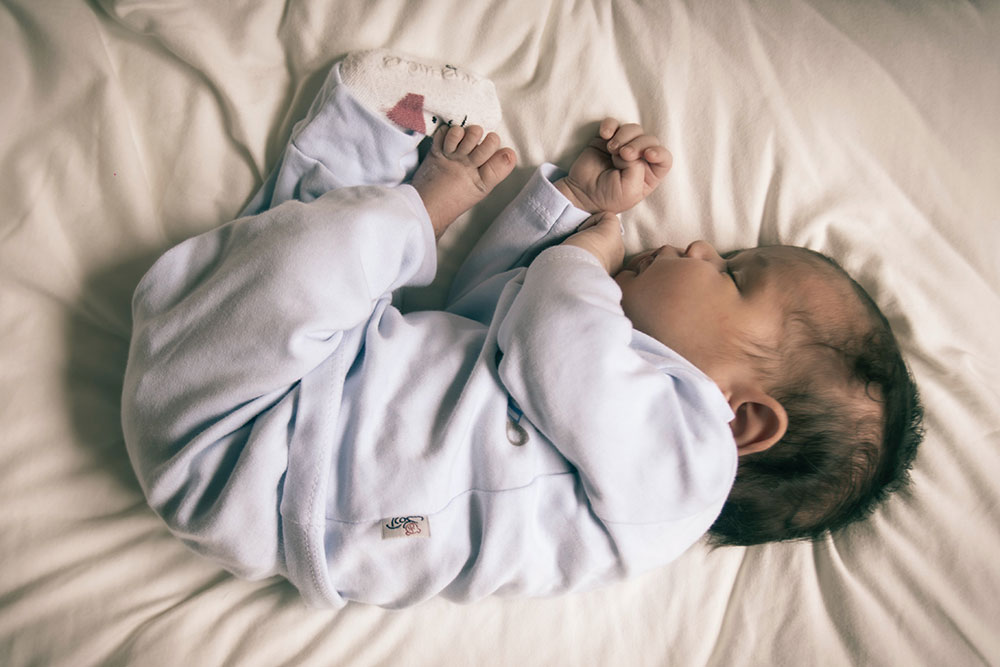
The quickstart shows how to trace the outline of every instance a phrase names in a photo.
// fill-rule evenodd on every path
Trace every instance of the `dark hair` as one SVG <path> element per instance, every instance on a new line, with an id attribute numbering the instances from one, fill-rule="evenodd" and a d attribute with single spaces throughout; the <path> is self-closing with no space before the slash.
<path id="1" fill-rule="evenodd" d="M 714 545 L 748 545 L 792 539 L 821 539 L 826 533 L 867 517 L 886 496 L 908 484 L 908 473 L 922 437 L 922 412 L 918 391 L 902 357 L 888 321 L 865 290 L 827 256 L 807 250 L 847 279 L 867 315 L 867 322 L 837 322 L 835 317 L 818 322 L 817 313 L 789 312 L 783 349 L 779 353 L 779 378 L 770 391 L 788 413 L 788 427 L 782 439 L 767 450 L 743 456 L 739 462 L 736 481 L 718 518 L 709 530 Z"/>

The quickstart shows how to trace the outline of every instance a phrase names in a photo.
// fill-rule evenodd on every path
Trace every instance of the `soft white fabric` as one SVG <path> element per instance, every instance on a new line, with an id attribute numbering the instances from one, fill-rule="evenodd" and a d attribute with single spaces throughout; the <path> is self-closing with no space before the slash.
<path id="1" fill-rule="evenodd" d="M 132 337 L 123 393 L 123 427 L 127 449 L 151 506 L 186 544 L 245 578 L 285 575 L 314 606 L 342 607 L 351 600 L 399 609 L 438 595 L 468 603 L 488 595 L 537 596 L 572 592 L 632 576 L 671 561 L 703 536 L 720 511 L 735 477 L 737 450 L 728 425 L 734 414 L 717 386 L 687 360 L 632 328 L 621 307 L 621 290 L 595 258 L 579 248 L 552 246 L 531 260 L 528 251 L 558 242 L 584 219 L 540 172 L 502 213 L 462 268 L 461 299 L 447 309 L 403 314 L 390 304 L 393 290 L 432 281 L 437 260 L 433 227 L 415 188 L 397 183 L 380 184 L 417 150 L 413 139 L 355 101 L 337 63 L 303 123 L 297 124 L 277 172 L 254 198 L 272 206 L 183 242 L 165 253 L 142 279 L 134 296 Z"/>
<path id="2" fill-rule="evenodd" d="M 0 389 L 0 654 L 6 664 L 267 665 L 432 664 L 986 664 L 998 662 L 1000 603 L 1000 359 L 994 342 L 1000 326 L 1000 130 L 1000 18 L 995 3 L 779 1 L 755 5 L 696 2 L 392 2 L 306 1 L 57 3 L 7 0 L 0 11 Z M 551 600 L 488 600 L 466 606 L 439 599 L 401 613 L 350 605 L 339 612 L 306 610 L 292 587 L 278 580 L 246 584 L 190 553 L 149 510 L 126 458 L 119 423 L 119 401 L 130 329 L 129 301 L 140 277 L 165 249 L 234 217 L 277 162 L 293 124 L 304 115 L 330 64 L 349 51 L 383 46 L 464 67 L 492 78 L 505 109 L 500 134 L 518 152 L 521 168 L 442 240 L 441 270 L 431 289 L 408 294 L 408 305 L 440 304 L 458 265 L 497 213 L 545 159 L 566 166 L 604 113 L 642 121 L 672 148 L 675 166 L 658 192 L 625 217 L 627 250 L 705 238 L 725 249 L 776 241 L 804 244 L 833 255 L 872 292 L 892 321 L 926 401 L 928 434 L 914 470 L 912 491 L 894 498 L 866 524 L 819 543 L 716 550 L 696 547 L 667 568 L 610 588 Z"/>

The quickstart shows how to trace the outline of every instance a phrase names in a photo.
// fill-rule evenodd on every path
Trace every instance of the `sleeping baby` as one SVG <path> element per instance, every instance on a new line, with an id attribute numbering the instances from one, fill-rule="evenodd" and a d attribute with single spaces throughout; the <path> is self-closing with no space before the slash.
<path id="1" fill-rule="evenodd" d="M 183 542 L 244 578 L 284 576 L 311 605 L 339 607 L 352 600 L 389 607 L 409 606 L 436 595 L 464 602 L 494 594 L 541 596 L 591 588 L 667 564 L 707 534 L 715 544 L 743 545 L 822 536 L 864 517 L 890 492 L 904 483 L 920 437 L 917 394 L 886 320 L 866 293 L 832 261 L 808 249 L 785 246 L 750 248 L 721 255 L 707 242 L 654 248 L 625 261 L 620 214 L 656 189 L 672 164 L 669 151 L 638 125 L 605 119 L 567 173 L 544 164 L 488 229 L 458 272 L 444 310 L 402 313 L 392 302 L 399 287 L 429 284 L 436 272 L 436 238 L 511 173 L 517 159 L 492 131 L 500 112 L 491 82 L 454 67 L 426 65 L 379 50 L 351 55 L 334 66 L 306 118 L 296 125 L 279 164 L 239 218 L 170 249 L 140 281 L 133 302 L 134 324 L 123 398 L 123 424 L 128 452 L 150 505 Z"/>

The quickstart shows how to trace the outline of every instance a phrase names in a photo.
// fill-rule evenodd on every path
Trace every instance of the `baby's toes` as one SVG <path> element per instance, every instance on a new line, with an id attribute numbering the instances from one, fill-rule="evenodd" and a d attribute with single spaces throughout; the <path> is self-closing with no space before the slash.
<path id="1" fill-rule="evenodd" d="M 456 152 L 462 155 L 469 155 L 479 144 L 484 132 L 483 128 L 477 125 L 465 126 L 465 135 L 457 147 Z"/>
<path id="2" fill-rule="evenodd" d="M 444 136 L 442 149 L 445 154 L 450 154 L 454 153 L 462 141 L 466 134 L 465 128 L 455 125 L 450 127 L 449 127 Z"/>
<path id="3" fill-rule="evenodd" d="M 500 146 L 500 138 L 496 133 L 490 132 L 469 154 L 470 161 L 477 167 L 484 165 L 498 150 Z"/>
<path id="4" fill-rule="evenodd" d="M 511 174 L 516 164 L 516 153 L 510 148 L 503 148 L 494 152 L 478 170 L 484 186 L 487 192 L 491 191 L 493 188 Z"/>

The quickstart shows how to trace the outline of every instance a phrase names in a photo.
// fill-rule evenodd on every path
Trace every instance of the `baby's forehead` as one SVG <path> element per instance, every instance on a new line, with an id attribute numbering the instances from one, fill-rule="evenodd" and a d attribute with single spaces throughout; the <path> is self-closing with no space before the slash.
<path id="1" fill-rule="evenodd" d="M 726 256 L 733 256 L 738 255 L 745 260 L 750 260 L 762 265 L 789 269 L 795 267 L 800 267 L 805 270 L 819 270 L 831 264 L 822 254 L 799 246 L 783 245 L 771 245 L 743 249 L 730 252 Z"/>
<path id="2" fill-rule="evenodd" d="M 779 245 L 775 246 L 762 246 L 733 251 L 723 256 L 737 263 L 742 268 L 758 272 L 771 279 L 814 279 L 822 283 L 836 282 L 838 277 L 842 272 L 837 265 L 821 254 L 811 250 L 796 246 Z"/>
<path id="3" fill-rule="evenodd" d="M 851 318 L 861 314 L 861 304 L 853 290 L 849 276 L 835 263 L 821 254 L 802 247 L 792 246 L 762 246 L 739 253 L 745 261 L 761 273 L 772 288 L 774 297 L 780 299 L 785 308 L 803 314 L 810 313 L 821 316 L 827 320 Z"/>
<path id="4" fill-rule="evenodd" d="M 737 271 L 756 285 L 764 283 L 794 285 L 796 280 L 816 279 L 821 281 L 824 270 L 820 263 L 822 256 L 813 257 L 814 253 L 805 249 L 792 246 L 761 246 L 730 251 L 722 254 L 731 270 Z"/>

